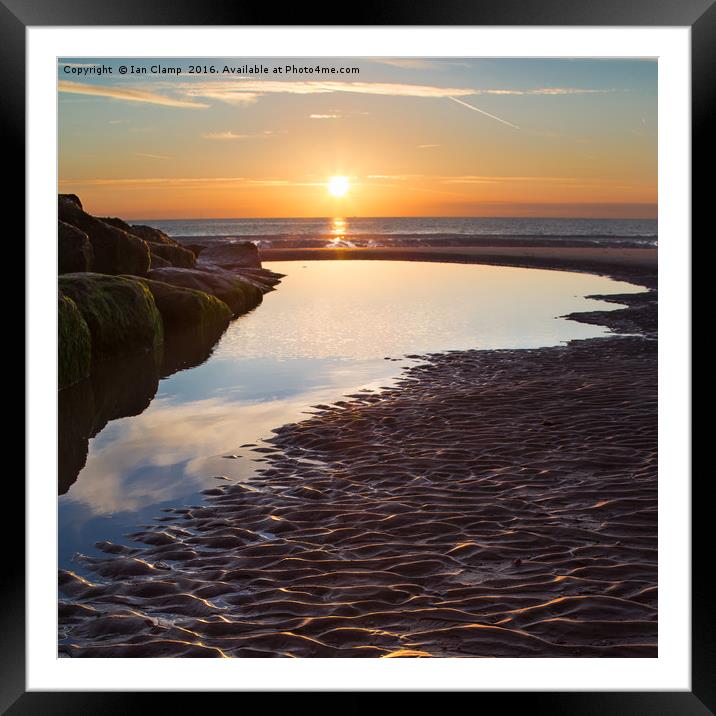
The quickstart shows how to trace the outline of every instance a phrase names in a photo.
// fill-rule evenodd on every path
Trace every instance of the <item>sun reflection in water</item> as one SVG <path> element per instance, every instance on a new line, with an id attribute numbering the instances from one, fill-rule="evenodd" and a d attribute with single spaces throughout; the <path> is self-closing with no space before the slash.
<path id="1" fill-rule="evenodd" d="M 341 238 L 345 238 L 345 233 L 347 229 L 347 221 L 343 218 L 336 217 L 332 219 L 331 233 L 334 237 Z"/>
<path id="2" fill-rule="evenodd" d="M 333 237 L 328 243 L 327 248 L 343 248 L 352 247 L 355 245 L 346 239 L 346 235 L 348 230 L 348 223 L 346 219 L 339 217 L 334 217 L 331 222 L 329 235 Z"/>

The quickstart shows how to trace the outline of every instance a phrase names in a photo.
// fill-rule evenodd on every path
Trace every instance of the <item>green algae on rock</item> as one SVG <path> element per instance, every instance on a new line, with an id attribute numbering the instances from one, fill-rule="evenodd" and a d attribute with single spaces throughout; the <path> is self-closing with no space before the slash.
<path id="1" fill-rule="evenodd" d="M 93 273 L 74 273 L 60 276 L 59 285 L 61 292 L 73 300 L 87 324 L 91 337 L 92 361 L 101 360 L 106 358 L 160 348 L 163 343 L 163 322 L 150 290 L 140 282 L 122 277 Z"/>
<path id="2" fill-rule="evenodd" d="M 172 267 L 168 268 L 153 269 L 149 273 L 149 278 L 169 284 L 202 291 L 219 299 L 229 306 L 235 316 L 245 313 L 261 303 L 263 294 L 261 290 L 243 278 L 217 267 L 211 268 L 197 268 L 193 269 Z"/>
<path id="3" fill-rule="evenodd" d="M 200 336 L 214 334 L 217 328 L 223 330 L 232 319 L 232 312 L 228 305 L 216 297 L 203 291 L 141 277 L 125 276 L 126 278 L 140 282 L 150 290 L 162 318 L 165 333 L 194 329 Z"/>
<path id="4" fill-rule="evenodd" d="M 91 359 L 91 340 L 90 331 L 87 324 L 74 301 L 67 296 L 60 294 L 58 298 L 58 384 L 60 389 L 78 382 L 89 375 Z"/>

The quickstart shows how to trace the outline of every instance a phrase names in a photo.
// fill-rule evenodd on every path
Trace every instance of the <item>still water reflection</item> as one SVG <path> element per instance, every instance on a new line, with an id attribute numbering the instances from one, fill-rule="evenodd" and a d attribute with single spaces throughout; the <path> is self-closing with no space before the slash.
<path id="1" fill-rule="evenodd" d="M 172 348 L 159 366 L 148 356 L 124 360 L 120 366 L 106 365 L 90 381 L 60 396 L 60 468 L 59 530 L 60 565 L 79 570 L 70 560 L 75 551 L 91 555 L 98 540 L 127 540 L 121 536 L 155 517 L 162 507 L 200 501 L 199 491 L 215 484 L 218 475 L 234 480 L 249 480 L 258 462 L 248 446 L 270 436 L 272 428 L 300 419 L 311 405 L 332 402 L 359 389 L 376 389 L 396 379 L 411 354 L 470 348 L 526 348 L 555 345 L 568 340 L 606 335 L 606 328 L 554 318 L 574 311 L 615 309 L 619 306 L 583 298 L 588 294 L 638 292 L 638 287 L 594 276 L 562 272 L 473 265 L 369 261 L 273 262 L 266 267 L 287 275 L 276 292 L 268 294 L 259 308 L 232 323 L 213 351 L 188 345 Z"/>

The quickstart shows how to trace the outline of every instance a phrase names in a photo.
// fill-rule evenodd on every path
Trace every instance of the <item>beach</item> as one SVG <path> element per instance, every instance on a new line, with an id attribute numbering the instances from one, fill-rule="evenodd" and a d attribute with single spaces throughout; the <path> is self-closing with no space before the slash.
<path id="1" fill-rule="evenodd" d="M 133 544 L 106 542 L 98 546 L 105 556 L 83 558 L 94 579 L 60 570 L 60 654 L 65 656 L 356 657 L 656 657 L 657 645 L 657 252 L 655 248 L 526 246 L 262 249 L 260 260 L 370 259 L 480 263 L 594 273 L 645 286 L 647 293 L 598 297 L 626 307 L 571 315 L 572 320 L 603 325 L 625 335 L 574 341 L 564 346 L 517 350 L 468 350 L 424 355 L 391 387 L 357 392 L 333 403 L 315 405 L 308 419 L 276 428 L 264 445 L 251 446 L 260 465 L 253 480 L 233 483 L 219 476 L 198 505 L 167 508 L 153 523 L 132 536 Z"/>
<path id="2" fill-rule="evenodd" d="M 565 270 L 594 273 L 616 277 L 646 277 L 655 276 L 657 271 L 657 248 L 582 247 L 568 244 L 558 247 L 541 245 L 533 240 L 528 245 L 508 246 L 501 245 L 487 246 L 464 246 L 387 247 L 313 248 L 265 248 L 259 251 L 261 259 L 265 261 L 306 260 L 387 260 L 471 263 Z"/>

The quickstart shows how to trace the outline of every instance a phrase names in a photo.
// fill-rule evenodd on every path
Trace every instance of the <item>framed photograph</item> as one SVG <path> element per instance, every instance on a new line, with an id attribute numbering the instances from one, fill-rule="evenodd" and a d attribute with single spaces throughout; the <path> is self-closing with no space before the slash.
<path id="1" fill-rule="evenodd" d="M 701 561 L 690 463 L 692 170 L 710 159 L 716 13 L 710 1 L 644 6 L 507 2 L 491 8 L 405 4 L 359 9 L 351 18 L 319 18 L 314 8 L 290 9 L 276 26 L 266 12 L 228 11 L 218 3 L 92 5 L 2 2 L 6 144 L 18 154 L 14 176 L 26 175 L 26 554 L 7 574 L 2 705 L 9 713 L 122 712 L 134 707 L 133 692 L 256 691 L 479 691 L 544 713 L 714 713 L 714 626 Z"/>

